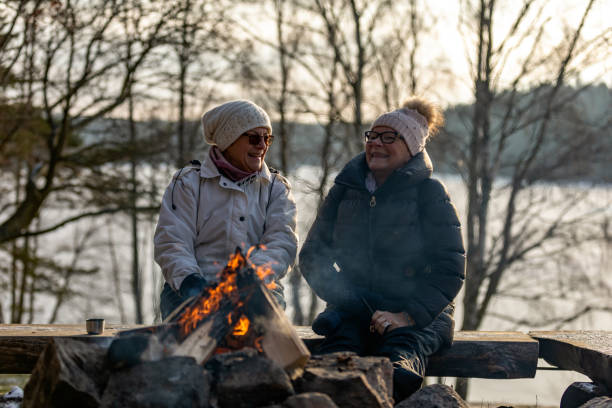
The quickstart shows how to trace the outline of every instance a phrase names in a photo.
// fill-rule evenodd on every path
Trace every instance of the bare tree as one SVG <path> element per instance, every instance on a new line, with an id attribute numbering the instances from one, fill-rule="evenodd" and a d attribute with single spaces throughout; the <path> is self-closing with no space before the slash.
<path id="1" fill-rule="evenodd" d="M 377 102 L 377 115 L 383 110 L 390 111 L 396 109 L 406 98 L 416 95 L 426 95 L 430 99 L 436 96 L 440 90 L 438 79 L 449 71 L 447 59 L 437 55 L 431 49 L 428 42 L 435 41 L 435 29 L 439 24 L 439 17 L 430 7 L 429 3 L 415 0 L 411 0 L 402 5 L 395 5 L 384 19 L 385 32 L 378 34 L 382 38 L 377 40 L 378 45 L 372 50 L 372 57 L 377 81 L 380 87 L 381 96 L 369 94 L 368 98 Z M 367 86 L 372 87 L 376 82 L 370 79 Z"/>
<path id="2" fill-rule="evenodd" d="M 364 99 L 364 84 L 368 75 L 368 71 L 375 61 L 374 55 L 376 50 L 381 44 L 377 42 L 377 28 L 381 27 L 386 14 L 391 10 L 392 2 L 386 0 L 361 2 L 355 0 L 333 1 L 315 0 L 313 6 L 309 7 L 320 19 L 324 28 L 325 40 L 331 51 L 335 62 L 339 65 L 346 84 L 351 93 L 352 116 L 350 122 L 354 128 L 347 141 L 347 146 L 351 154 L 355 154 L 362 149 L 362 141 L 361 134 L 363 129 L 364 117 L 363 103 Z"/>
<path id="3" fill-rule="evenodd" d="M 363 148 L 361 133 L 363 129 L 363 84 L 380 75 L 385 86 L 385 77 L 375 71 L 381 69 L 396 76 L 399 64 L 395 64 L 408 50 L 406 37 L 408 29 L 401 17 L 397 17 L 395 30 L 389 30 L 383 22 L 401 9 L 403 13 L 411 13 L 417 25 L 418 16 L 415 3 L 411 9 L 394 8 L 392 2 L 382 1 L 363 3 L 350 1 L 332 2 L 310 1 L 275 2 L 276 39 L 272 40 L 264 38 L 251 31 L 250 36 L 275 49 L 279 62 L 279 72 L 260 71 L 259 77 L 264 89 L 273 89 L 268 94 L 280 116 L 279 133 L 282 139 L 280 148 L 281 166 L 287 167 L 285 156 L 289 149 L 285 139 L 287 132 L 285 120 L 288 106 L 292 106 L 292 117 L 313 119 L 321 125 L 321 136 L 316 135 L 316 148 L 322 171 L 317 182 L 309 187 L 317 194 L 319 205 L 325 197 L 332 174 L 343 163 Z M 294 321 L 299 324 L 312 321 L 318 308 L 318 300 L 312 292 L 308 314 L 304 314 L 300 301 L 301 278 L 295 269 L 289 278 L 294 301 Z M 379 94 L 370 91 L 368 103 L 379 111 Z M 392 61 L 386 60 L 383 50 L 396 50 Z M 390 38 L 394 39 L 392 48 L 388 46 Z M 400 78 L 393 85 L 401 81 L 405 78 Z"/>
<path id="4" fill-rule="evenodd" d="M 89 226 L 82 235 L 77 229 L 74 235 L 74 246 L 65 246 L 64 250 L 70 252 L 72 258 L 68 266 L 62 268 L 58 271 L 54 271 L 53 275 L 60 275 L 61 284 L 53 283 L 58 280 L 55 278 L 51 278 L 47 281 L 54 286 L 53 292 L 55 293 L 55 302 L 48 323 L 51 324 L 55 323 L 58 317 L 61 306 L 76 292 L 72 287 L 74 278 L 79 275 L 92 275 L 98 272 L 98 268 L 81 268 L 77 265 L 81 259 L 83 254 L 88 248 L 89 242 L 97 231 L 96 226 Z"/>
<path id="5" fill-rule="evenodd" d="M 211 94 L 203 91 L 203 82 L 207 79 L 211 81 L 220 79 L 221 70 L 219 64 L 225 57 L 218 54 L 220 50 L 228 53 L 227 58 L 231 56 L 231 50 L 232 31 L 227 29 L 227 12 L 232 9 L 232 4 L 225 1 L 197 0 L 182 0 L 177 3 L 178 11 L 176 21 L 170 26 L 168 47 L 176 56 L 176 63 L 165 67 L 165 75 L 169 80 L 173 95 L 178 99 L 177 138 L 177 144 L 176 167 L 183 167 L 188 161 L 187 153 L 194 150 L 194 137 L 197 133 L 198 123 L 191 121 L 192 117 L 201 113 L 192 108 L 200 108 L 207 105 L 211 98 Z M 160 63 L 164 65 L 165 55 Z"/>
<path id="6" fill-rule="evenodd" d="M 8 215 L 0 221 L 0 242 L 6 242 L 23 235 L 51 193 L 57 190 L 58 177 L 68 166 L 67 150 L 75 157 L 74 145 L 76 133 L 121 105 L 127 97 L 127 90 L 136 72 L 156 44 L 157 36 L 170 12 L 167 7 L 156 8 L 130 61 L 125 61 L 116 54 L 112 44 L 116 34 L 109 27 L 116 23 L 121 9 L 112 3 L 104 2 L 78 2 L 56 3 L 35 13 L 21 16 L 22 20 L 35 19 L 30 26 L 37 33 L 30 35 L 37 40 L 29 45 L 33 58 L 22 60 L 18 69 L 13 69 L 14 75 L 21 76 L 34 75 L 37 93 L 32 97 L 33 103 L 40 103 L 46 129 L 39 129 L 37 151 L 32 157 L 36 158 L 34 163 L 28 163 L 28 174 L 22 198 L 17 205 L 8 209 Z M 5 135 L 4 146 L 16 140 L 13 132 Z M 105 82 L 105 78 L 114 80 Z"/>
<path id="7" fill-rule="evenodd" d="M 132 148 L 129 155 L 130 173 L 129 180 L 130 188 L 128 201 L 130 207 L 129 212 L 131 224 L 132 269 L 131 273 L 132 293 L 135 309 L 135 317 L 136 323 L 143 323 L 142 296 L 142 287 L 139 258 L 138 219 L 137 205 L 138 193 L 137 168 L 138 166 L 134 149 Z M 132 4 L 128 2 L 126 7 L 122 10 L 121 19 L 124 31 L 125 41 L 125 59 L 126 71 L 129 71 L 134 47 L 138 46 L 136 39 L 140 36 L 143 14 L 143 10 L 138 3 Z M 137 136 L 137 132 L 134 114 L 134 105 L 135 101 L 134 88 L 135 79 L 126 86 L 126 96 L 128 107 L 127 122 L 128 120 L 128 142 L 131 147 L 136 146 Z"/>
<path id="8" fill-rule="evenodd" d="M 535 255 L 561 253 L 570 250 L 577 241 L 570 239 L 572 229 L 591 221 L 594 213 L 577 211 L 578 200 L 567 197 L 556 206 L 537 185 L 560 177 L 570 158 L 573 162 L 588 165 L 601 159 L 595 146 L 603 147 L 601 139 L 597 137 L 603 122 L 609 133 L 609 120 L 594 119 L 584 115 L 575 115 L 572 129 L 561 130 L 558 126 L 571 109 L 570 105 L 586 87 L 570 88 L 566 86 L 584 68 L 595 61 L 609 42 L 611 30 L 587 40 L 582 38 L 582 32 L 594 4 L 592 0 L 585 5 L 581 18 L 575 25 L 565 27 L 566 36 L 553 47 L 544 45 L 543 36 L 548 23 L 544 11 L 547 1 L 525 0 L 520 7 L 512 8 L 513 20 L 507 32 L 497 40 L 497 24 L 501 11 L 497 1 L 464 2 L 462 30 L 476 29 L 465 36 L 466 46 L 470 49 L 474 102 L 472 106 L 449 113 L 449 122 L 462 123 L 464 127 L 448 129 L 439 142 L 448 146 L 448 151 L 463 177 L 468 192 L 466 221 L 468 260 L 465 289 L 463 330 L 476 330 L 481 326 L 508 272 L 522 270 Z M 467 382 L 460 382 L 456 388 L 464 397 L 467 393 Z M 553 207 L 558 211 L 548 217 Z M 507 4 L 503 12 L 508 16 Z"/>
<path id="9" fill-rule="evenodd" d="M 94 168 L 108 162 L 121 160 L 127 157 L 125 150 L 110 136 L 95 143 L 85 142 L 80 133 L 96 125 L 104 116 L 120 107 L 131 94 L 137 70 L 143 67 L 149 54 L 159 43 L 162 29 L 174 8 L 151 2 L 140 2 L 140 12 L 148 14 L 136 37 L 131 37 L 129 53 L 118 52 L 124 39 L 117 35 L 121 26 L 119 19 L 127 3 L 70 1 L 65 3 L 55 2 L 24 1 L 12 3 L 17 7 L 8 9 L 12 31 L 2 32 L 0 54 L 3 81 L 1 86 L 8 91 L 0 102 L 3 106 L 2 114 L 14 112 L 2 125 L 0 148 L 1 166 L 11 165 L 15 168 L 17 184 L 12 193 L 1 198 L 0 243 L 9 243 L 15 252 L 18 248 L 17 240 L 22 239 L 21 269 L 16 259 L 12 264 L 12 321 L 21 321 L 23 317 L 25 293 L 30 293 L 30 321 L 33 317 L 34 294 L 40 290 L 53 292 L 53 285 L 39 285 L 43 265 L 53 264 L 52 260 L 43 261 L 29 253 L 35 238 L 83 218 L 134 209 L 134 205 L 102 199 L 105 191 L 115 191 L 124 183 L 116 183 L 110 190 L 102 185 L 112 177 L 78 177 L 87 174 L 105 174 Z M 76 212 L 58 221 L 56 216 L 46 218 L 49 203 L 65 203 Z M 34 228 L 31 223 L 39 219 Z M 46 270 L 59 270 L 57 266 Z"/>
<path id="10" fill-rule="evenodd" d="M 290 55 L 297 55 L 301 34 L 301 30 L 293 30 L 287 34 L 287 2 L 280 0 L 274 0 L 276 28 L 276 33 L 278 58 L 278 62 L 280 73 L 280 87 L 276 101 L 276 106 L 279 116 L 278 131 L 279 143 L 280 167 L 285 174 L 289 174 L 289 159 L 290 145 L 288 117 L 291 92 L 290 83 L 293 65 Z M 297 309 L 295 313 L 300 313 Z"/>

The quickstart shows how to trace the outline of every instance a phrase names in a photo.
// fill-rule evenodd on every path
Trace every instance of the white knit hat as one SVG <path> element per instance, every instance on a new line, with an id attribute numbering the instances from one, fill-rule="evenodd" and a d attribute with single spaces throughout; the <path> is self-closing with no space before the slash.
<path id="1" fill-rule="evenodd" d="M 420 152 L 424 149 L 428 133 L 428 124 L 426 118 L 417 111 L 412 109 L 405 108 L 401 108 L 394 111 L 385 113 L 378 117 L 372 124 L 372 128 L 379 126 L 387 126 L 397 131 L 402 136 L 406 143 L 410 152 L 413 156 Z"/>
<path id="2" fill-rule="evenodd" d="M 203 132 L 205 140 L 208 144 L 215 145 L 222 151 L 229 147 L 235 141 L 245 132 L 258 127 L 266 127 L 271 134 L 272 129 L 269 117 L 263 109 L 251 101 L 245 100 L 235 100 L 220 105 L 206 112 L 202 117 Z"/>

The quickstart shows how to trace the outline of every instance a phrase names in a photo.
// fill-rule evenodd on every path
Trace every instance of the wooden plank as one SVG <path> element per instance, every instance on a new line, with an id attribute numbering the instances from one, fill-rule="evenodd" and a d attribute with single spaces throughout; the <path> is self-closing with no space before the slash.
<path id="1" fill-rule="evenodd" d="M 310 357 L 310 352 L 287 317 L 283 310 L 273 298 L 272 294 L 259 282 L 249 305 L 249 313 L 252 319 L 254 319 L 257 325 L 263 327 L 263 338 L 261 342 L 261 347 L 265 355 L 282 367 L 292 376 L 297 373 L 303 368 Z"/>
<path id="2" fill-rule="evenodd" d="M 464 331 L 455 333 L 452 348 L 445 349 L 430 357 L 428 364 L 426 375 L 431 376 L 482 378 L 499 379 L 526 378 L 533 378 L 536 372 L 538 356 L 538 342 L 526 334 L 519 332 L 507 332 Z M 301 326 L 296 329 L 310 350 L 315 350 L 324 338 L 317 335 L 308 327 Z"/>
<path id="3" fill-rule="evenodd" d="M 430 358 L 427 375 L 438 376 L 461 376 L 477 378 L 530 378 L 534 376 L 537 363 L 538 349 L 538 342 L 523 333 L 511 332 L 456 332 L 454 346 Z M 40 353 L 49 340 L 54 337 L 74 337 L 99 343 L 111 341 L 112 336 L 120 330 L 136 329 L 147 327 L 142 325 L 108 325 L 103 335 L 86 335 L 84 322 L 82 325 L 0 325 L 0 373 L 30 373 Z M 322 341 L 322 337 L 313 333 L 310 327 L 296 327 L 297 333 L 311 351 L 316 351 L 316 347 Z"/>
<path id="4" fill-rule="evenodd" d="M 533 331 L 528 334 L 540 342 L 540 357 L 545 359 L 550 364 L 562 369 L 576 371 L 581 373 L 612 390 L 612 332 L 608 331 L 559 331 L 555 332 L 545 331 Z"/>
<path id="5" fill-rule="evenodd" d="M 429 376 L 468 377 L 498 379 L 529 378 L 535 377 L 539 352 L 539 344 L 526 334 L 518 332 L 463 331 L 455 333 L 453 344 L 451 348 L 444 349 L 430 357 L 426 373 Z"/>
<path id="6" fill-rule="evenodd" d="M 224 329 L 219 337 L 215 336 L 217 331 L 211 330 L 215 324 L 215 319 L 209 319 L 201 324 L 181 343 L 173 350 L 172 355 L 179 356 L 186 356 L 193 357 L 199 365 L 203 363 L 212 355 L 218 343 L 227 333 L 227 327 Z M 211 331 L 215 333 L 211 335 Z"/>
<path id="7" fill-rule="evenodd" d="M 68 337 L 103 345 L 109 345 L 113 336 L 120 330 L 139 327 L 135 325 L 107 325 L 103 334 L 97 335 L 88 335 L 85 329 L 85 323 L 78 325 L 38 325 L 0 324 L 0 373 L 17 374 L 26 374 L 32 371 L 40 354 L 51 339 L 57 337 Z"/>

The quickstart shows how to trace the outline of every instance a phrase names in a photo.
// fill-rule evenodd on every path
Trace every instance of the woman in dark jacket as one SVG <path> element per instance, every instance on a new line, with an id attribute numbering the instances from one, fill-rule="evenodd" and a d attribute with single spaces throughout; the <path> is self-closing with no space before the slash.
<path id="1" fill-rule="evenodd" d="M 465 253 L 457 214 L 442 183 L 432 177 L 432 164 L 424 148 L 426 141 L 443 121 L 441 113 L 431 103 L 415 98 L 408 101 L 398 110 L 380 115 L 365 134 L 366 150 L 351 160 L 338 175 L 321 208 L 300 253 L 300 270 L 318 296 L 327 302 L 327 308 L 313 323 L 313 331 L 326 336 L 320 352 L 352 351 L 361 354 L 388 356 L 394 366 L 394 395 L 397 402 L 420 388 L 428 356 L 452 341 L 454 300 L 463 283 L 465 272 Z"/>

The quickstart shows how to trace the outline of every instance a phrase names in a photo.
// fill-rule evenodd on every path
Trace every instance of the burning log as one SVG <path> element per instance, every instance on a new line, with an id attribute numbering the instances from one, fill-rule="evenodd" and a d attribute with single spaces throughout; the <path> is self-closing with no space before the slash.
<path id="1" fill-rule="evenodd" d="M 287 319 L 283 311 L 266 288 L 260 284 L 255 288 L 248 312 L 251 318 L 264 334 L 260 344 L 264 355 L 275 362 L 286 370 L 292 374 L 303 368 L 310 357 L 310 353 L 304 343 L 300 338 L 292 324 Z"/>
<path id="2" fill-rule="evenodd" d="M 187 300 L 169 316 L 161 326 L 141 329 L 120 335 L 124 344 L 114 342 L 109 352 L 109 359 L 113 367 L 130 366 L 139 361 L 154 361 L 170 356 L 191 356 L 200 364 L 205 363 L 213 354 L 249 347 L 256 349 L 288 371 L 293 372 L 303 367 L 310 356 L 309 351 L 266 287 L 274 288 L 275 282 L 265 283 L 266 279 L 274 273 L 269 267 L 251 265 L 248 259 L 253 247 L 246 256 L 238 249 L 221 273 L 219 283 L 204 290 L 201 295 Z M 146 333 L 151 338 L 143 345 L 142 335 Z M 139 334 L 133 338 L 139 345 L 131 345 L 131 335 Z M 124 348 L 134 350 L 125 355 Z"/>

